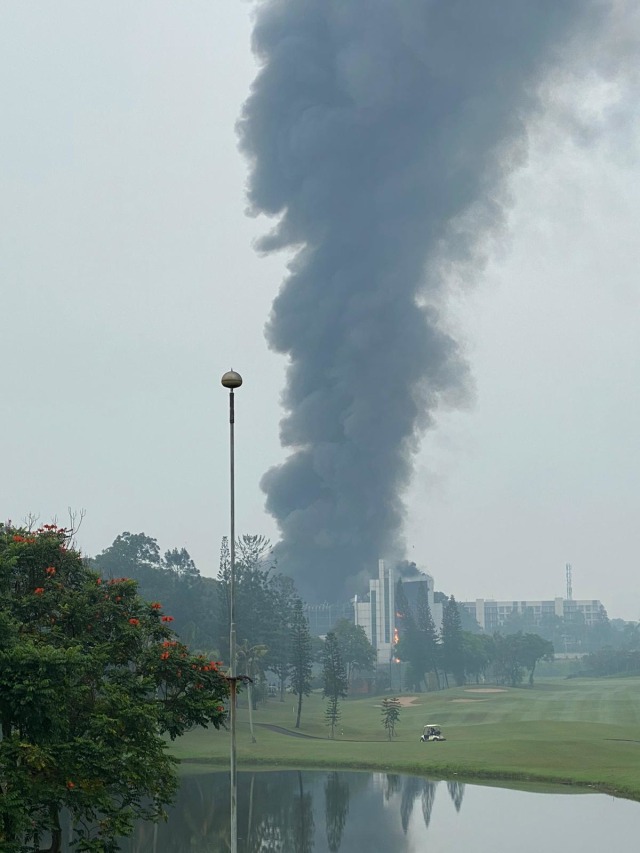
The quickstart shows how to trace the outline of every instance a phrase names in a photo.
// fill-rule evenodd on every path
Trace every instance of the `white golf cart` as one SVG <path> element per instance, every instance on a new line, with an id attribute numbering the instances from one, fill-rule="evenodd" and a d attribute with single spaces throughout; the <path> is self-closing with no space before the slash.
<path id="1" fill-rule="evenodd" d="M 426 743 L 429 742 L 436 742 L 445 741 L 446 739 L 442 734 L 439 726 L 434 724 L 428 724 L 424 726 L 422 737 L 420 737 L 420 742 Z"/>

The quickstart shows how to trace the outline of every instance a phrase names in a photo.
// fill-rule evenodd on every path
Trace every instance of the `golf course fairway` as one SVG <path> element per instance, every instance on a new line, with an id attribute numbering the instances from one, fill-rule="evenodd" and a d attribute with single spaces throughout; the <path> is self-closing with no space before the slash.
<path id="1" fill-rule="evenodd" d="M 586 786 L 640 801 L 640 678 L 577 679 L 542 679 L 532 687 L 506 688 L 487 684 L 473 685 L 424 694 L 399 694 L 403 706 L 394 739 L 389 741 L 381 721 L 381 696 L 364 696 L 341 701 L 341 718 L 334 741 L 329 739 L 324 717 L 326 702 L 318 692 L 304 698 L 301 728 L 295 731 L 295 697 L 287 694 L 284 703 L 272 698 L 253 713 L 256 743 L 252 743 L 246 705 L 239 707 L 237 737 L 239 767 L 363 769 L 424 775 L 433 778 L 501 781 L 515 785 L 544 783 Z M 199 729 L 189 732 L 170 746 L 172 754 L 195 770 L 194 764 L 223 768 L 229 764 L 229 732 Z M 440 725 L 447 742 L 423 744 L 418 741 L 426 722 Z"/>

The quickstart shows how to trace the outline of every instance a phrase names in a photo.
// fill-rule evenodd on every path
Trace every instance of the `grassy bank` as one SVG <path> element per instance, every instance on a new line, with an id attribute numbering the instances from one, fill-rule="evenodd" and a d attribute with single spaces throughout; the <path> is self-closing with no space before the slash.
<path id="1" fill-rule="evenodd" d="M 640 800 L 640 678 L 626 679 L 583 679 L 539 681 L 533 689 L 519 688 L 486 693 L 472 686 L 416 696 L 402 710 L 396 738 L 389 743 L 381 724 L 380 697 L 364 697 L 342 702 L 342 718 L 335 741 L 329 741 L 323 719 L 325 704 L 319 694 L 304 701 L 301 732 L 309 738 L 298 738 L 264 728 L 262 723 L 294 731 L 293 697 L 282 703 L 274 699 L 254 714 L 257 744 L 251 744 L 246 709 L 240 708 L 238 719 L 238 759 L 240 766 L 305 767 L 384 770 L 420 774 L 434 777 L 556 783 L 588 786 Z M 172 752 L 183 761 L 228 766 L 229 734 L 199 730 L 187 734 L 172 746 Z M 422 744 L 417 741 L 426 722 L 440 723 L 448 740 L 443 744 Z"/>

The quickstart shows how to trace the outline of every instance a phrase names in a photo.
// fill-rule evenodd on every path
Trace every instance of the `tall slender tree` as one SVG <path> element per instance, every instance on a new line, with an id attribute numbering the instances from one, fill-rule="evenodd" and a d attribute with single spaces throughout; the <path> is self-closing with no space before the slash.
<path id="1" fill-rule="evenodd" d="M 448 673 L 453 674 L 456 684 L 460 685 L 464 683 L 464 654 L 461 621 L 457 603 L 453 595 L 444 604 L 443 612 L 442 647 L 443 666 L 446 678 Z"/>
<path id="2" fill-rule="evenodd" d="M 290 678 L 292 688 L 297 697 L 297 712 L 295 728 L 300 728 L 301 713 L 303 696 L 308 696 L 311 690 L 313 649 L 307 617 L 304 612 L 302 601 L 298 598 L 294 601 L 290 643 L 291 653 Z"/>
<path id="3" fill-rule="evenodd" d="M 280 700 L 283 703 L 287 679 L 290 673 L 292 660 L 292 649 L 291 645 L 294 608 L 297 597 L 294 583 L 291 578 L 281 574 L 271 576 L 270 585 L 270 591 L 273 602 L 273 617 L 269 626 L 266 641 L 269 647 L 268 668 L 278 676 Z"/>
<path id="4" fill-rule="evenodd" d="M 426 582 L 418 584 L 417 605 L 417 627 L 421 634 L 421 639 L 424 645 L 424 657 L 425 671 L 434 673 L 438 689 L 440 685 L 438 670 L 440 663 L 440 645 L 438 641 L 438 633 L 436 629 L 428 599 L 428 590 Z"/>
<path id="5" fill-rule="evenodd" d="M 386 697 L 382 700 L 382 719 L 383 725 L 387 732 L 390 741 L 395 734 L 395 728 L 399 720 L 401 708 L 400 701 L 395 697 L 390 698 Z"/>
<path id="6" fill-rule="evenodd" d="M 345 665 L 342 659 L 337 638 L 334 632 L 329 632 L 326 637 L 323 652 L 323 694 L 328 700 L 325 718 L 327 723 L 331 730 L 331 738 L 334 738 L 335 728 L 340 718 L 339 700 L 347 695 L 348 683 Z"/>

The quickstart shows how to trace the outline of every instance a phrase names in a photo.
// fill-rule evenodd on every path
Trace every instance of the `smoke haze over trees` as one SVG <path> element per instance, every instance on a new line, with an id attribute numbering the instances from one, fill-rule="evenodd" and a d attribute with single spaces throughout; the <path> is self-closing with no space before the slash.
<path id="1" fill-rule="evenodd" d="M 280 218 L 262 250 L 294 249 L 288 275 L 274 304 L 266 332 L 271 348 L 290 357 L 280 441 L 292 451 L 284 463 L 266 472 L 262 484 L 283 538 L 275 550 L 280 570 L 293 575 L 304 598 L 329 601 L 356 589 L 374 570 L 378 557 L 402 556 L 403 493 L 411 478 L 412 456 L 425 429 L 433 425 L 439 405 L 460 405 L 469 398 L 468 370 L 459 344 L 449 333 L 441 312 L 447 298 L 446 271 L 473 263 L 481 237 L 501 226 L 503 180 L 526 156 L 526 119 L 537 104 L 536 90 L 571 34 L 584 24 L 596 25 L 594 9 L 603 7 L 588 0 L 539 0 L 485 0 L 388 3 L 381 0 L 268 0 L 258 7 L 253 46 L 262 66 L 240 121 L 241 146 L 252 166 L 249 196 L 252 209 Z"/>

